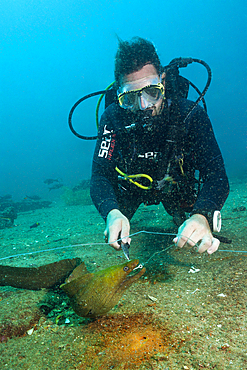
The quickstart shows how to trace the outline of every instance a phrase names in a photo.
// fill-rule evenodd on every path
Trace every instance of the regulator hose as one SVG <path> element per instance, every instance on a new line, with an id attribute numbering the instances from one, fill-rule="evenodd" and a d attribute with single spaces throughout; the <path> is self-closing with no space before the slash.
<path id="1" fill-rule="evenodd" d="M 205 87 L 201 93 L 198 88 L 190 81 L 184 78 L 197 92 L 199 96 L 193 104 L 191 108 L 187 114 L 183 122 L 185 122 L 188 118 L 192 112 L 201 100 L 203 103 L 205 111 L 206 109 L 206 105 L 204 97 L 208 89 L 211 82 L 212 77 L 212 73 L 210 68 L 208 64 L 201 59 L 191 58 L 184 58 L 180 57 L 174 59 L 166 66 L 163 69 L 164 72 L 170 72 L 174 71 L 175 73 L 179 74 L 178 69 L 181 68 L 186 67 L 190 64 L 194 62 L 198 63 L 204 66 L 207 70 L 208 74 L 208 78 Z M 99 91 L 86 95 L 77 101 L 72 107 L 69 113 L 68 121 L 70 129 L 74 135 L 81 139 L 86 140 L 94 140 L 98 138 L 98 136 L 88 136 L 80 135 L 74 128 L 72 124 L 72 116 L 76 108 L 80 103 L 89 98 L 99 95 L 101 95 L 97 104 L 96 111 L 96 126 L 98 130 L 98 115 L 100 103 L 103 97 L 107 92 L 114 84 L 113 81 L 105 90 Z"/>
<path id="2" fill-rule="evenodd" d="M 99 91 L 86 95 L 77 101 L 70 110 L 68 119 L 69 127 L 73 134 L 79 138 L 85 140 L 93 140 L 97 139 L 98 136 L 87 136 L 81 135 L 78 133 L 77 133 L 72 124 L 72 116 L 76 108 L 79 104 L 85 100 L 94 96 L 105 94 L 108 91 L 106 90 L 102 90 L 104 91 Z"/>

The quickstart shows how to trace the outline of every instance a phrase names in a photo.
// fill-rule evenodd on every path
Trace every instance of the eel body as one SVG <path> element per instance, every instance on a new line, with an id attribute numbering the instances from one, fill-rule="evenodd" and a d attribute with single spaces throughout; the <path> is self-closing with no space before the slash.
<path id="1" fill-rule="evenodd" d="M 81 258 L 74 258 L 72 259 L 66 259 L 38 267 L 16 267 L 10 266 L 0 265 L 0 286 L 10 286 L 18 288 L 28 289 L 33 290 L 38 290 L 44 288 L 51 288 L 62 283 L 74 269 L 77 266 L 81 263 Z"/>

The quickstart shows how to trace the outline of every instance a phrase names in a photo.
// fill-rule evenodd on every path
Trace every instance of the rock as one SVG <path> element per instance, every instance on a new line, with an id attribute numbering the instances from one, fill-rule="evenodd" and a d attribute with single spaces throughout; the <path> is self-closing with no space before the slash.
<path id="1" fill-rule="evenodd" d="M 14 221 L 17 217 L 17 213 L 15 208 L 13 206 L 9 206 L 0 212 L 0 229 L 3 229 L 8 227 L 12 227 L 14 223 Z"/>

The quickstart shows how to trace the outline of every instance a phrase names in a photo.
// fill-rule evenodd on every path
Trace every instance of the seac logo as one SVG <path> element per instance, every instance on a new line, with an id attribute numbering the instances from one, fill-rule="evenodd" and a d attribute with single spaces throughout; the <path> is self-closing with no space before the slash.
<path id="1" fill-rule="evenodd" d="M 111 160 L 113 149 L 114 151 L 115 141 L 115 134 L 112 135 L 113 131 L 114 130 L 109 131 L 108 129 L 107 131 L 106 124 L 104 127 L 103 136 L 100 148 L 98 155 L 100 157 L 108 158 L 110 160 Z M 109 157 L 108 156 L 109 154 Z"/>

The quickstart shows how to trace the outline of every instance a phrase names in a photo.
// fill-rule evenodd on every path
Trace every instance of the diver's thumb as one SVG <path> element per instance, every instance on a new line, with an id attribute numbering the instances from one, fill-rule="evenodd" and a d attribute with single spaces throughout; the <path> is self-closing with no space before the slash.
<path id="1" fill-rule="evenodd" d="M 132 239 L 128 236 L 121 236 L 122 243 L 126 244 L 127 242 L 130 246 L 131 240 Z"/>

